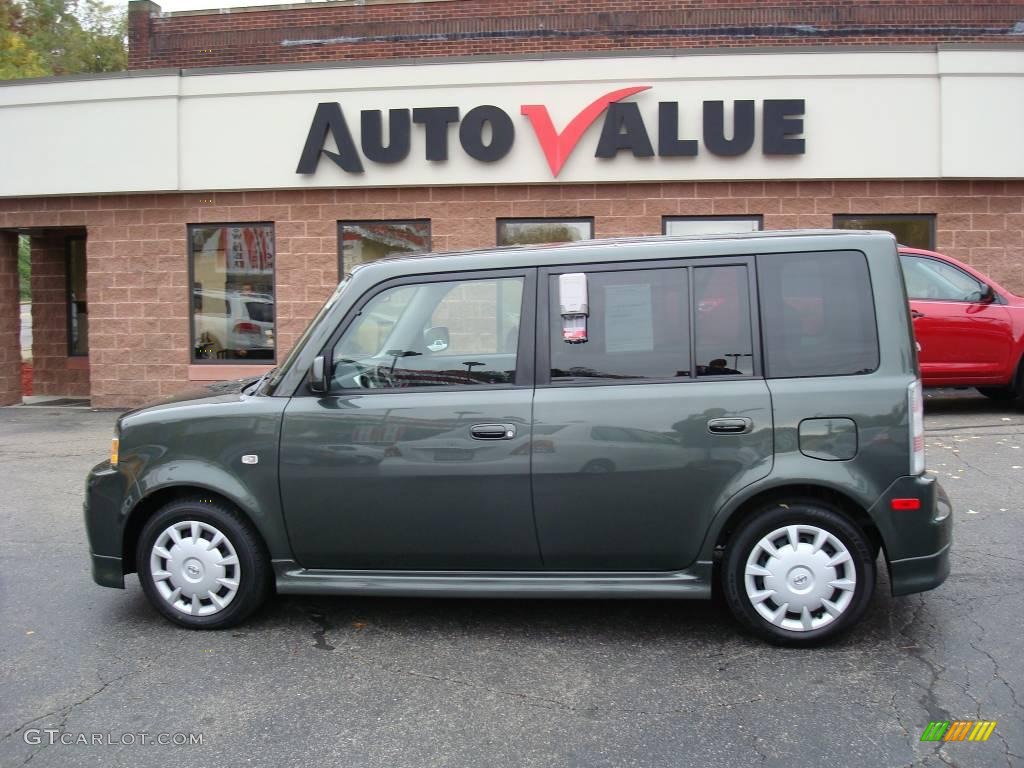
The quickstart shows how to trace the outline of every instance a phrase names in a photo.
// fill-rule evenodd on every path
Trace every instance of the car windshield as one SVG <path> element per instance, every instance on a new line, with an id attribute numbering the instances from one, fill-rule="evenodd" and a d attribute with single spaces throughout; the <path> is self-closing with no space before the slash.
<path id="1" fill-rule="evenodd" d="M 343 294 L 351 281 L 351 275 L 347 274 L 308 325 L 294 346 L 283 364 L 272 371 L 272 375 L 268 377 L 265 393 L 273 394 L 286 373 L 294 363 L 300 350 L 302 349 L 313 330 L 319 325 L 322 318 L 328 314 Z"/>

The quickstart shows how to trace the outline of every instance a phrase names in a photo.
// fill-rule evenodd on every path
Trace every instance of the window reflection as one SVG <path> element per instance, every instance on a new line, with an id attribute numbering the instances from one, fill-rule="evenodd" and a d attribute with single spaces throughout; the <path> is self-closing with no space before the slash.
<path id="1" fill-rule="evenodd" d="M 67 241 L 68 254 L 67 267 L 67 294 L 66 301 L 68 310 L 69 338 L 69 356 L 88 356 L 88 318 L 86 292 L 86 242 L 84 238 L 76 237 Z"/>
<path id="2" fill-rule="evenodd" d="M 190 257 L 193 283 L 192 294 L 193 355 L 195 360 L 271 361 L 275 355 L 274 258 L 273 226 L 268 224 L 250 225 L 201 225 L 190 228 Z"/>
<path id="3" fill-rule="evenodd" d="M 720 216 L 716 217 L 665 217 L 663 221 L 665 235 L 698 235 L 743 233 L 760 231 L 762 227 L 762 218 L 758 216 L 736 217 Z"/>
<path id="4" fill-rule="evenodd" d="M 935 250 L 935 216 L 930 214 L 920 215 L 882 215 L 834 215 L 834 227 L 841 229 L 872 230 L 888 231 L 893 234 L 899 244 L 927 250 Z"/>
<path id="5" fill-rule="evenodd" d="M 498 246 L 573 242 L 593 238 L 593 222 L 588 219 L 540 219 L 528 220 L 502 219 L 498 222 L 497 242 Z"/>
<path id="6" fill-rule="evenodd" d="M 410 220 L 406 221 L 375 221 L 339 222 L 338 234 L 341 265 L 339 274 L 346 274 L 358 265 L 372 262 L 384 257 L 409 253 L 420 253 L 429 251 L 431 247 L 431 233 L 429 220 Z"/>

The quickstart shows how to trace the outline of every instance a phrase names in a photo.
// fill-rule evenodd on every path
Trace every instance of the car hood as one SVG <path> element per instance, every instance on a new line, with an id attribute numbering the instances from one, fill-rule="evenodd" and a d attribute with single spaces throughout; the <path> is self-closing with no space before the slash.
<path id="1" fill-rule="evenodd" d="M 204 386 L 194 387 L 172 396 L 153 401 L 126 412 L 119 418 L 118 423 L 135 415 L 173 409 L 185 405 L 197 405 L 204 402 L 217 403 L 236 401 L 240 399 L 243 388 L 260 379 L 259 375 L 246 378 L 217 382 Z"/>

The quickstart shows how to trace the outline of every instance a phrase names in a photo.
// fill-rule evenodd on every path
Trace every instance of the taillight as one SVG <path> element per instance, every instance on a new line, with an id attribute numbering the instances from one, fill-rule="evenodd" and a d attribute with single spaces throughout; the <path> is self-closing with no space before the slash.
<path id="1" fill-rule="evenodd" d="M 910 459 L 910 475 L 918 475 L 924 472 L 925 466 L 924 432 L 923 415 L 923 389 L 920 380 L 915 380 L 908 388 L 908 400 L 910 431 L 911 454 Z"/>
<path id="2" fill-rule="evenodd" d="M 261 331 L 260 327 L 254 323 L 248 322 L 239 322 L 234 326 L 234 330 L 236 333 L 259 334 Z"/>

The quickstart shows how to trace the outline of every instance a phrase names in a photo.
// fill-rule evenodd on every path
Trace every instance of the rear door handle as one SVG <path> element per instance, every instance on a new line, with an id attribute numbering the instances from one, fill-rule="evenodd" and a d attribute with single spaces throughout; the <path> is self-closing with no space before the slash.
<path id="1" fill-rule="evenodd" d="M 496 440 L 511 439 L 515 437 L 516 433 L 515 425 L 511 424 L 477 424 L 470 428 L 471 435 L 473 439 L 482 440 Z"/>
<path id="2" fill-rule="evenodd" d="M 917 319 L 920 318 L 925 317 L 925 314 L 915 309 L 911 309 L 911 315 L 913 319 Z"/>
<path id="3" fill-rule="evenodd" d="M 707 422 L 707 427 L 709 432 L 717 434 L 741 434 L 751 432 L 753 424 L 750 418 L 736 417 L 734 418 L 720 418 L 712 419 Z"/>

